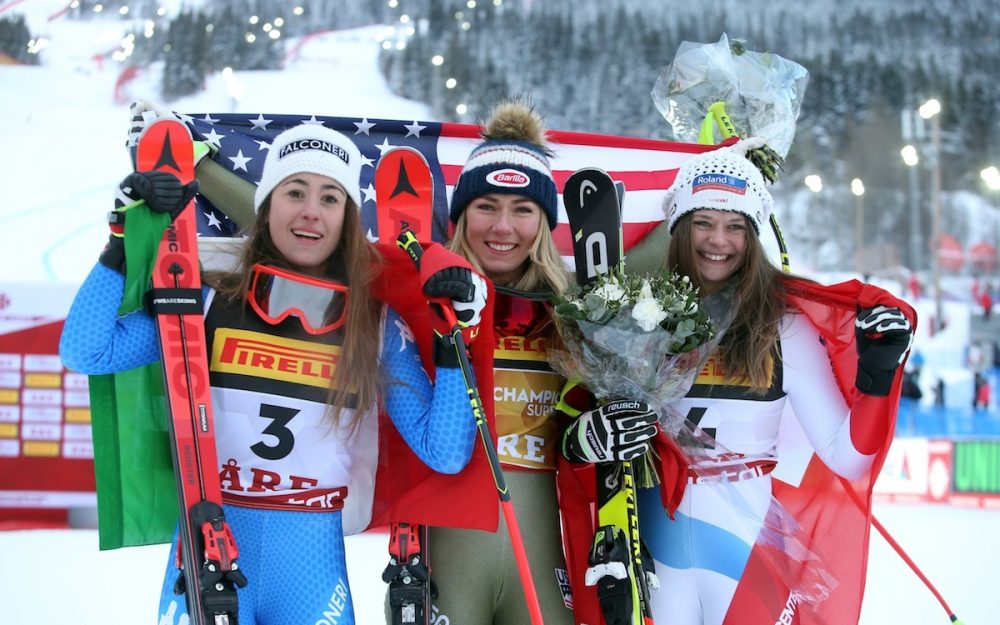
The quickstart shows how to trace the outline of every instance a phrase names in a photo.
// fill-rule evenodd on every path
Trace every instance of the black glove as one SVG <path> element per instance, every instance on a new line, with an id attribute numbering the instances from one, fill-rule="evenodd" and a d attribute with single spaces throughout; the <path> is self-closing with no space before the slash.
<path id="1" fill-rule="evenodd" d="M 169 214 L 173 221 L 196 193 L 199 187 L 198 180 L 193 180 L 186 184 L 181 184 L 180 180 L 172 174 L 165 172 L 154 171 L 152 172 L 134 172 L 128 175 L 119 185 L 122 194 L 133 201 L 144 200 L 149 209 L 155 212 Z"/>
<path id="2" fill-rule="evenodd" d="M 882 397 L 888 395 L 897 369 L 902 362 L 912 342 L 912 327 L 909 321 L 898 308 L 879 306 L 871 309 L 860 309 L 855 323 L 856 329 L 856 340 L 859 357 L 856 379 L 856 387 L 864 394 Z"/>
<path id="3" fill-rule="evenodd" d="M 439 332 L 435 332 L 434 345 L 434 358 L 435 366 L 439 368 L 459 368 L 461 363 L 460 350 L 466 349 L 464 345 L 459 345 L 455 343 L 451 334 L 443 334 Z M 468 351 L 466 355 L 468 358 Z"/>
<path id="4" fill-rule="evenodd" d="M 123 275 L 126 275 L 125 256 L 124 240 L 123 237 L 112 234 L 109 238 L 108 242 L 99 257 L 99 263 Z"/>
<path id="5" fill-rule="evenodd" d="M 657 433 L 657 414 L 644 402 L 632 400 L 616 400 L 580 415 L 565 431 L 562 441 L 562 450 L 565 457 L 574 462 L 600 463 L 614 461 L 631 460 L 640 456 L 649 450 L 650 441 Z"/>
<path id="6" fill-rule="evenodd" d="M 112 232 L 106 245 L 99 258 L 100 263 L 124 275 L 126 274 L 124 240 L 124 227 L 128 208 L 142 199 L 153 212 L 168 213 L 173 221 L 198 190 L 197 179 L 183 185 L 176 176 L 165 172 L 132 172 L 120 183 L 115 193 L 115 210 L 109 214 L 109 222 Z"/>
<path id="7" fill-rule="evenodd" d="M 424 284 L 424 294 L 431 298 L 450 298 L 459 325 L 464 328 L 478 325 L 481 320 L 481 314 L 486 302 L 487 287 L 483 278 L 478 274 L 465 267 L 451 266 L 440 270 L 432 275 Z"/>

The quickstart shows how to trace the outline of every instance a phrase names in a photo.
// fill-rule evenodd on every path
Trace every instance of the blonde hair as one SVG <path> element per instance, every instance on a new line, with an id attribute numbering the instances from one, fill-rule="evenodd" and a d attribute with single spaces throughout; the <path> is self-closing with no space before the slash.
<path id="1" fill-rule="evenodd" d="M 539 225 L 530 247 L 524 274 L 517 280 L 512 283 L 503 285 L 521 291 L 529 292 L 550 291 L 554 294 L 562 293 L 570 284 L 570 276 L 567 268 L 556 247 L 543 212 L 539 209 Z M 467 238 L 466 212 L 464 210 L 456 223 L 453 236 L 448 245 L 449 249 L 467 259 L 479 273 L 486 275 L 479 259 L 468 243 Z"/>
<path id="2" fill-rule="evenodd" d="M 327 262 L 322 276 L 349 284 L 345 335 L 340 358 L 331 383 L 328 402 L 331 407 L 330 416 L 336 426 L 342 425 L 343 412 L 353 396 L 355 412 L 347 426 L 352 429 L 357 426 L 362 415 L 375 404 L 382 391 L 383 384 L 380 370 L 378 350 L 370 349 L 381 342 L 381 304 L 371 295 L 371 284 L 381 262 L 381 256 L 364 235 L 358 206 L 347 197 L 340 243 Z M 248 237 L 236 272 L 207 272 L 204 280 L 216 289 L 218 295 L 230 301 L 238 301 L 245 310 L 254 264 L 263 263 L 294 270 L 273 242 L 267 226 L 272 201 L 269 195 L 262 204 L 255 219 L 248 228 Z"/>

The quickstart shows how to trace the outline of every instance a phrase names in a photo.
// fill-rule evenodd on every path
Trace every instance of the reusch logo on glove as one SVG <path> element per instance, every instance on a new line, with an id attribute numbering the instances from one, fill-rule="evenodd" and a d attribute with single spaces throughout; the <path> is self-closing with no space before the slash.
<path id="1" fill-rule="evenodd" d="M 489 173 L 486 178 L 489 183 L 495 186 L 518 188 L 527 187 L 530 183 L 530 178 L 525 174 L 519 171 L 512 169 L 503 169 Z"/>
<path id="2" fill-rule="evenodd" d="M 279 158 L 283 158 L 289 155 L 305 150 L 318 150 L 327 152 L 341 159 L 345 164 L 349 164 L 349 154 L 342 148 L 332 143 L 316 139 L 299 139 L 291 142 L 281 147 L 279 153 Z"/>
<path id="3" fill-rule="evenodd" d="M 626 410 L 630 409 L 635 410 L 642 410 L 643 408 L 639 401 L 629 400 L 624 400 L 611 403 L 607 405 L 607 409 L 616 411 L 619 410 Z"/>
<path id="4" fill-rule="evenodd" d="M 723 174 L 702 174 L 695 177 L 692 182 L 692 195 L 701 191 L 716 190 L 732 193 L 739 195 L 745 195 L 747 188 L 747 184 L 746 180 L 732 176 Z"/>

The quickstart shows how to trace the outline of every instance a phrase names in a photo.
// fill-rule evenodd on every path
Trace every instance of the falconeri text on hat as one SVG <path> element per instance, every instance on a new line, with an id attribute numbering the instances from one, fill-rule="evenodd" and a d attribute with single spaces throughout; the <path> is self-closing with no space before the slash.
<path id="1" fill-rule="evenodd" d="M 357 206 L 361 206 L 360 188 L 361 158 L 360 151 L 348 137 L 337 131 L 316 124 L 300 124 L 284 131 L 276 136 L 269 149 L 255 194 L 254 203 L 255 211 L 259 211 L 260 207 L 275 187 L 290 175 L 298 173 L 311 173 L 328 177 L 340 183 Z"/>

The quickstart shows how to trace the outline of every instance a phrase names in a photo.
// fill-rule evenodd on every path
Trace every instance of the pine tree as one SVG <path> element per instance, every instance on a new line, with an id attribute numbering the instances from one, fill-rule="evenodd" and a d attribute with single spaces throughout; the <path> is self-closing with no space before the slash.
<path id="1" fill-rule="evenodd" d="M 2 57 L 6 56 L 20 63 L 32 65 L 38 64 L 37 55 L 29 53 L 29 44 L 32 38 L 23 15 L 17 14 L 0 18 L 0 62 L 2 62 Z"/>

